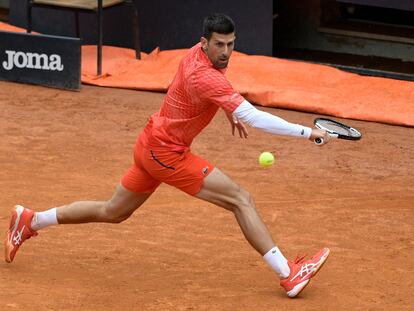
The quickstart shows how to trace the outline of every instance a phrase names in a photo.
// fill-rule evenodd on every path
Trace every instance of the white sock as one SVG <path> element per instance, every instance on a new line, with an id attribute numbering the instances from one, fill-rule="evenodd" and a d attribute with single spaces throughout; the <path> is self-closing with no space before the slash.
<path id="1" fill-rule="evenodd" d="M 287 259 L 285 258 L 281 252 L 278 247 L 275 246 L 266 253 L 263 257 L 264 259 L 274 271 L 278 274 L 281 279 L 286 278 L 288 277 L 290 273 L 290 269 L 287 263 Z"/>
<path id="2" fill-rule="evenodd" d="M 54 208 L 41 212 L 36 212 L 32 220 L 31 225 L 32 229 L 36 231 L 52 225 L 56 225 L 58 224 L 56 212 L 56 208 Z"/>

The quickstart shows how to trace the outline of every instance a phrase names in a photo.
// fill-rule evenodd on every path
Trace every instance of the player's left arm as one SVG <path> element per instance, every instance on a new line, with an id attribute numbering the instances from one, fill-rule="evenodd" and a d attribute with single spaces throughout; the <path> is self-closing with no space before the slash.
<path id="1" fill-rule="evenodd" d="M 232 134 L 234 137 L 235 131 L 236 127 L 237 128 L 240 138 L 247 138 L 248 136 L 248 132 L 247 128 L 244 124 L 244 123 L 239 120 L 236 116 L 229 112 L 225 111 L 226 116 L 229 121 L 230 124 L 232 129 Z"/>
<path id="2" fill-rule="evenodd" d="M 203 74 L 199 73 L 191 77 L 194 79 L 192 80 L 195 93 L 198 94 L 199 100 L 203 102 L 208 102 L 218 106 L 223 109 L 230 124 L 233 136 L 237 128 L 240 138 L 247 138 L 248 134 L 247 126 L 232 113 L 233 111 L 244 99 L 239 93 L 235 92 L 231 85 L 222 73 L 216 70 L 210 70 Z"/>

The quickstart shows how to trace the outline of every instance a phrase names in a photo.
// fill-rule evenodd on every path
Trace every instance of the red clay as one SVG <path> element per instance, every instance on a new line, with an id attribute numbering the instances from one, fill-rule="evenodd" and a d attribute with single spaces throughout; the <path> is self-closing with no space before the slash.
<path id="1" fill-rule="evenodd" d="M 124 223 L 118 225 L 96 224 L 58 226 L 46 229 L 23 245 L 12 264 L 0 263 L 0 310 L 100 310 L 411 310 L 414 304 L 412 296 L 414 263 L 413 259 L 414 145 L 414 129 L 359 121 L 345 120 L 363 132 L 364 136 L 360 142 L 336 141 L 321 148 L 301 139 L 278 137 L 252 130 L 247 141 L 232 136 L 224 114 L 220 112 L 211 125 L 194 142 L 193 151 L 211 161 L 253 194 L 259 210 L 281 248 L 290 259 L 304 251 L 310 254 L 325 245 L 333 251 L 324 268 L 296 300 L 288 299 L 279 286 L 276 276 L 244 239 L 232 214 L 210 204 L 202 202 L 168 186 L 162 185 L 149 201 Z M 164 94 L 83 86 L 81 92 L 70 92 L 28 85 L 0 82 L 0 184 L 0 227 L 6 230 L 10 210 L 17 202 L 38 211 L 78 200 L 109 198 L 121 176 L 132 161 L 132 151 L 136 136 L 151 113 L 157 110 Z M 311 125 L 315 115 L 269 108 L 260 108 L 295 122 Z M 277 156 L 276 165 L 269 169 L 261 169 L 257 162 L 258 155 L 265 150 L 273 151 Z"/>

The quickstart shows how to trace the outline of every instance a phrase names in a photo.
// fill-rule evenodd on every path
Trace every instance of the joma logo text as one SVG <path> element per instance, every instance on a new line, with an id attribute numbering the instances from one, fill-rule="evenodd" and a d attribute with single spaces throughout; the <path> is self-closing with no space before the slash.
<path id="1" fill-rule="evenodd" d="M 42 70 L 61 71 L 65 68 L 61 61 L 61 57 L 56 54 L 52 54 L 49 56 L 45 54 L 32 53 L 28 52 L 26 53 L 19 51 L 6 50 L 5 52 L 7 55 L 7 61 L 3 61 L 2 65 L 5 70 L 11 70 L 15 67 L 20 68 L 38 69 Z"/>

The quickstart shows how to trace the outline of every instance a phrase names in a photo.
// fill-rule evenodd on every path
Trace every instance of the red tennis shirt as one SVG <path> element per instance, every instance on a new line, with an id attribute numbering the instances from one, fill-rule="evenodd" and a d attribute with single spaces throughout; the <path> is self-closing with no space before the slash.
<path id="1" fill-rule="evenodd" d="M 189 53 L 184 57 L 180 63 L 178 70 L 159 111 L 151 116 L 149 121 L 139 139 L 142 144 L 153 148 L 167 148 L 172 151 L 183 151 L 189 148 L 193 140 L 210 122 L 220 107 L 227 112 L 233 112 L 240 104 L 244 99 L 241 95 L 234 90 L 229 82 L 224 75 L 225 69 L 215 69 L 206 54 L 202 51 L 200 42 L 190 49 Z"/>

